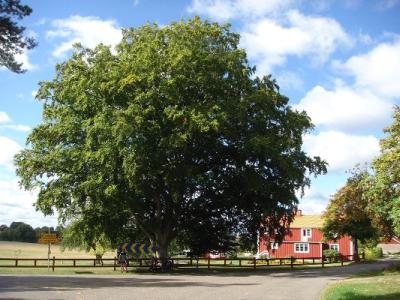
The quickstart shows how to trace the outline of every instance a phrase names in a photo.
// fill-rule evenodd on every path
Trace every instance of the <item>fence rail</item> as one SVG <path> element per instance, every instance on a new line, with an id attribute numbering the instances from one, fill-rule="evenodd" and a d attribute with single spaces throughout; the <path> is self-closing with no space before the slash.
<path id="1" fill-rule="evenodd" d="M 297 258 L 293 257 L 281 258 L 265 258 L 261 259 L 251 258 L 237 258 L 233 259 L 227 258 L 209 258 L 205 257 L 199 258 L 170 258 L 175 268 L 205 268 L 210 269 L 212 267 L 250 268 L 254 269 L 261 268 L 270 268 L 282 266 L 290 267 L 292 269 L 297 266 L 318 265 L 324 266 L 331 263 L 340 263 L 341 267 L 346 262 L 354 261 L 355 255 L 341 255 L 335 259 L 331 259 L 324 257 L 311 257 Z M 115 271 L 119 265 L 116 258 L 104 258 L 100 259 L 96 258 L 57 258 L 53 256 L 49 261 L 45 258 L 0 258 L 0 268 L 45 268 L 50 267 L 53 272 L 55 268 L 104 267 L 112 267 Z M 139 258 L 135 259 L 128 259 L 128 266 L 140 268 L 144 267 L 148 268 L 151 264 L 153 258 Z M 364 260 L 364 254 L 363 252 L 360 259 Z"/>

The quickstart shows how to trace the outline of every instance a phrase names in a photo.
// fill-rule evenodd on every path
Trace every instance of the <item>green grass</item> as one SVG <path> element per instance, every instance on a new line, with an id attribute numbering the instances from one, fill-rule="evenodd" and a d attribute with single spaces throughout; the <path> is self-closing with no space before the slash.
<path id="1" fill-rule="evenodd" d="M 400 266 L 377 272 L 372 272 L 361 274 L 354 278 L 343 280 L 328 286 L 321 295 L 321 300 L 365 300 L 369 299 L 390 300 L 396 300 L 400 299 Z"/>

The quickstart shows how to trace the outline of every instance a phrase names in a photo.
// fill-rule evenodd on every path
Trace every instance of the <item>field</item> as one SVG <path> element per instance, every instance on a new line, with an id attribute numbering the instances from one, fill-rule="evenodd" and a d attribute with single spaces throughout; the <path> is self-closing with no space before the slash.
<path id="1" fill-rule="evenodd" d="M 0 257 L 15 258 L 47 258 L 48 246 L 45 244 L 25 243 L 21 242 L 14 242 L 0 241 Z M 59 245 L 51 245 L 51 257 L 55 256 L 57 258 L 94 258 L 94 254 L 89 252 L 74 250 L 66 250 L 62 252 Z M 102 257 L 107 258 L 113 258 L 116 254 L 112 252 L 108 252 Z"/>

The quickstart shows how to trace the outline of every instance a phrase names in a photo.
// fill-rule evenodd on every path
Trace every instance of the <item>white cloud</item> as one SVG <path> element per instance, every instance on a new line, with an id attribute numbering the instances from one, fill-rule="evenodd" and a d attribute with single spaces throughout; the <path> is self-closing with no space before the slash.
<path id="1" fill-rule="evenodd" d="M 0 146 L 1 144 L 0 151 L 0 166 L 4 166 L 10 168 L 14 167 L 13 166 L 13 160 L 14 156 L 21 148 L 21 146 L 13 140 L 7 137 L 1 136 L 0 137 Z"/>
<path id="2" fill-rule="evenodd" d="M 313 187 L 309 188 L 306 188 L 304 192 L 304 196 L 300 199 L 299 204 L 299 209 L 301 209 L 304 214 L 319 214 L 323 212 L 326 208 L 328 202 L 329 196 L 330 195 L 317 190 Z"/>
<path id="3" fill-rule="evenodd" d="M 114 20 L 103 20 L 97 17 L 90 16 L 86 17 L 76 15 L 65 19 L 59 19 L 52 22 L 53 30 L 47 31 L 47 37 L 51 39 L 56 38 L 64 40 L 53 52 L 54 57 L 64 57 L 68 51 L 72 49 L 73 44 L 79 42 L 86 47 L 93 48 L 100 43 L 107 45 L 115 46 L 119 42 L 121 41 L 122 35 L 121 29 L 118 26 Z"/>
<path id="4" fill-rule="evenodd" d="M 16 131 L 27 132 L 31 130 L 31 127 L 30 127 L 26 125 L 16 124 L 12 124 L 14 125 L 4 125 L 0 126 L 0 128 L 4 128 L 14 130 Z"/>
<path id="5" fill-rule="evenodd" d="M 278 24 L 276 20 L 265 18 L 254 23 L 247 25 L 245 29 L 241 34 L 242 38 L 241 44 L 247 51 L 250 58 L 255 60 L 262 73 L 270 73 L 273 66 L 285 64 L 287 56 L 310 57 L 313 63 L 323 64 L 335 50 L 340 46 L 348 47 L 352 45 L 352 41 L 340 24 L 333 19 L 322 17 L 306 16 L 297 11 L 293 10 L 287 13 Z"/>
<path id="6" fill-rule="evenodd" d="M 316 86 L 306 94 L 294 108 L 301 110 L 305 110 L 310 117 L 315 125 L 323 125 L 325 128 L 349 131 L 365 130 L 369 129 L 374 130 L 379 130 L 390 123 L 392 111 L 392 104 L 377 96 L 365 89 L 359 89 L 338 85 L 332 90 L 328 90 L 320 86 Z"/>
<path id="7" fill-rule="evenodd" d="M 241 17 L 250 17 L 268 15 L 275 15 L 299 2 L 298 0 L 193 0 L 191 4 L 188 8 L 188 12 L 196 14 L 205 15 L 213 19 L 221 21 L 225 21 L 232 18 Z"/>
<path id="8" fill-rule="evenodd" d="M 379 140 L 372 135 L 364 136 L 351 135 L 336 131 L 327 131 L 314 135 L 308 135 L 304 136 L 304 141 L 303 148 L 310 156 L 319 156 L 328 162 L 328 170 L 332 172 L 348 170 L 352 168 L 357 164 L 362 164 L 371 161 L 372 158 L 379 154 Z"/>
<path id="9" fill-rule="evenodd" d="M 0 123 L 7 122 L 11 121 L 11 120 L 7 113 L 0 111 Z"/>
<path id="10" fill-rule="evenodd" d="M 47 225 L 54 226 L 57 224 L 56 217 L 54 216 L 44 218 L 42 213 L 36 211 L 33 205 L 36 202 L 38 191 L 29 192 L 23 190 L 19 187 L 17 178 L 11 179 L 0 179 L 0 216 L 1 224 L 9 224 L 14 221 L 21 221 L 29 224 L 33 226 L 42 226 Z"/>
<path id="11" fill-rule="evenodd" d="M 366 54 L 352 57 L 342 64 L 337 62 L 333 65 L 343 71 L 349 73 L 355 77 L 356 85 L 361 88 L 368 88 L 372 90 L 376 93 L 385 97 L 400 97 L 399 71 L 400 69 L 400 39 L 398 39 L 392 43 L 383 43 L 377 46 L 368 53 Z"/>
<path id="12" fill-rule="evenodd" d="M 25 51 L 23 52 L 15 55 L 15 59 L 18 63 L 22 63 L 22 68 L 25 69 L 29 71 L 33 70 L 37 68 L 37 66 L 31 63 L 30 63 L 29 59 L 28 54 L 29 51 Z"/>

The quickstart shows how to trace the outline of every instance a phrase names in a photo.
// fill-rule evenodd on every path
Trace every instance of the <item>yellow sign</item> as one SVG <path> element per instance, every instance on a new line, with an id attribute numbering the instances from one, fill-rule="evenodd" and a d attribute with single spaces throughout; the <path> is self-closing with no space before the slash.
<path id="1" fill-rule="evenodd" d="M 42 234 L 38 241 L 38 243 L 59 243 L 59 241 L 56 234 Z"/>

